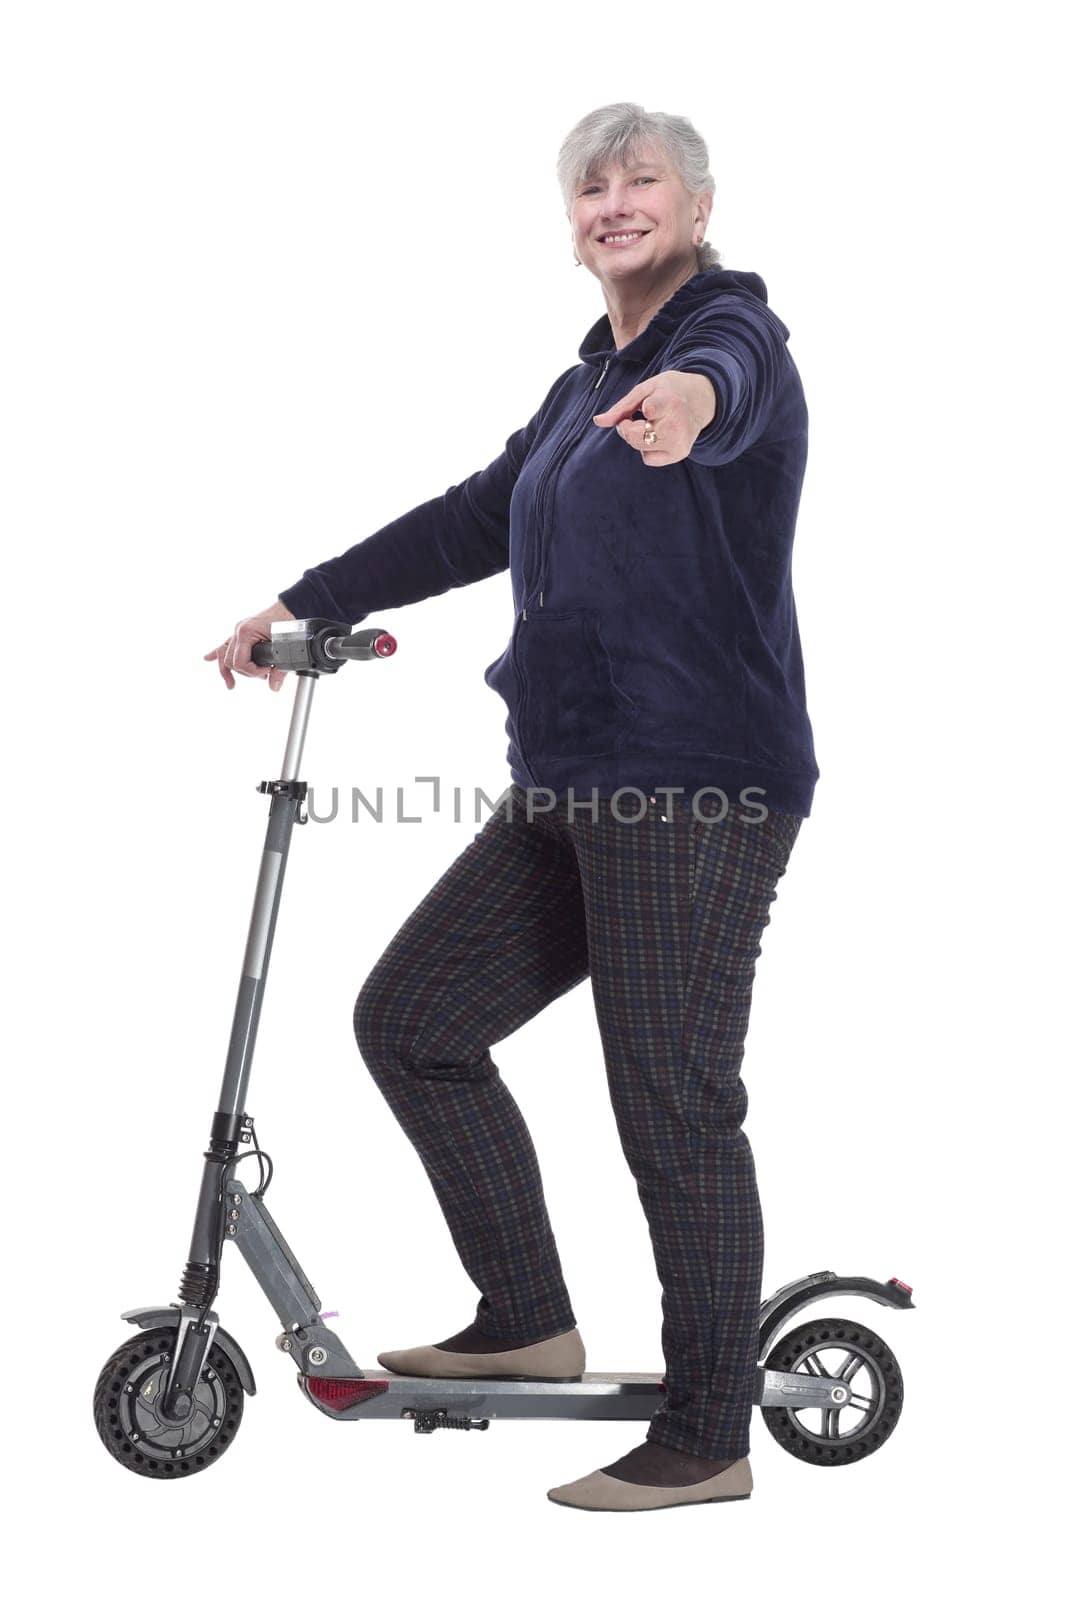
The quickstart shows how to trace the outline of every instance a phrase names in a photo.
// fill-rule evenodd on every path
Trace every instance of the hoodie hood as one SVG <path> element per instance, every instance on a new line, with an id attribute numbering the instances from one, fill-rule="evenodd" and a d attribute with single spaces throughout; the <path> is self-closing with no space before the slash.
<path id="1" fill-rule="evenodd" d="M 789 331 L 768 307 L 768 295 L 764 280 L 756 272 L 726 269 L 715 266 L 689 278 L 659 310 L 640 334 L 619 350 L 616 346 L 610 320 L 606 312 L 590 329 L 579 347 L 579 358 L 586 363 L 599 366 L 609 356 L 617 361 L 641 367 L 647 366 L 687 319 L 700 312 L 708 301 L 721 294 L 728 293 L 754 298 L 764 309 L 764 315 L 774 320 L 784 340 L 789 338 Z"/>

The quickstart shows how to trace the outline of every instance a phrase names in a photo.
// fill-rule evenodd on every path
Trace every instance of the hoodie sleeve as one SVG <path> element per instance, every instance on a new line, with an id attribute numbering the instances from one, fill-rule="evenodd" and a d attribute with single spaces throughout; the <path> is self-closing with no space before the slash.
<path id="1" fill-rule="evenodd" d="M 338 555 L 306 570 L 301 578 L 277 596 L 296 617 L 319 616 L 355 625 L 372 612 L 404 606 L 507 570 L 509 565 L 509 512 L 512 488 L 535 441 L 545 413 L 571 369 L 556 380 L 531 420 L 509 437 L 502 452 L 490 464 L 435 498 L 425 501 Z"/>
<path id="2" fill-rule="evenodd" d="M 730 462 L 762 438 L 794 369 L 786 347 L 787 333 L 779 319 L 766 308 L 740 296 L 720 294 L 693 324 L 682 331 L 665 355 L 665 369 L 701 373 L 711 381 L 717 398 L 716 415 L 698 435 L 687 458 L 699 465 L 716 466 Z"/>

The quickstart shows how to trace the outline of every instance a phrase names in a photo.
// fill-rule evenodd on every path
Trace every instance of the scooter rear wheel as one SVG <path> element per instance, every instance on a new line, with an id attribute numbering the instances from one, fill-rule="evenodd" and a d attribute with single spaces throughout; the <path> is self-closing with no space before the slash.
<path id="1" fill-rule="evenodd" d="M 187 1417 L 179 1422 L 161 1416 L 158 1404 L 162 1381 L 175 1345 L 176 1330 L 172 1327 L 141 1331 L 116 1350 L 100 1372 L 94 1395 L 94 1418 L 100 1438 L 115 1461 L 137 1474 L 158 1479 L 187 1477 L 213 1464 L 225 1452 L 235 1435 L 243 1413 L 243 1389 L 229 1357 L 216 1345 L 210 1351 Z"/>
<path id="2" fill-rule="evenodd" d="M 887 1441 L 901 1414 L 904 1387 L 898 1362 L 884 1340 L 868 1328 L 851 1321 L 830 1318 L 805 1324 L 787 1332 L 766 1358 L 765 1368 L 776 1371 L 843 1378 L 851 1387 L 854 1401 L 840 1408 L 770 1406 L 761 1408 L 763 1419 L 775 1440 L 798 1459 L 820 1466 L 851 1464 L 870 1455 Z"/>

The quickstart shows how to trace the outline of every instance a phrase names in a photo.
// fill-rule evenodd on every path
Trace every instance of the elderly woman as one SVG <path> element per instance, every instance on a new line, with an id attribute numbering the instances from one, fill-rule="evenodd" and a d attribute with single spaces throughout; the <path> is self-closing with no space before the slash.
<path id="1" fill-rule="evenodd" d="M 576 257 L 600 283 L 606 309 L 533 416 L 487 467 L 314 568 L 209 654 L 232 689 L 235 675 L 282 677 L 252 664 L 249 651 L 277 617 L 320 616 L 351 622 L 510 570 L 515 614 L 508 646 L 484 674 L 506 703 L 512 783 L 506 799 L 394 935 L 358 994 L 353 1021 L 362 1057 L 421 1158 L 467 1272 L 481 1293 L 471 1325 L 438 1343 L 380 1353 L 388 1370 L 424 1376 L 575 1379 L 586 1365 L 527 1127 L 489 1051 L 588 976 L 619 1134 L 646 1215 L 662 1293 L 665 1395 L 641 1443 L 613 1463 L 548 1492 L 552 1501 L 592 1509 L 642 1509 L 749 1496 L 749 1425 L 757 1384 L 763 1233 L 740 1071 L 759 941 L 817 779 L 791 580 L 791 551 L 806 454 L 806 404 L 782 325 L 756 273 L 723 269 L 705 237 L 715 191 L 704 143 L 687 119 L 620 103 L 591 112 L 566 136 L 557 165 Z"/>

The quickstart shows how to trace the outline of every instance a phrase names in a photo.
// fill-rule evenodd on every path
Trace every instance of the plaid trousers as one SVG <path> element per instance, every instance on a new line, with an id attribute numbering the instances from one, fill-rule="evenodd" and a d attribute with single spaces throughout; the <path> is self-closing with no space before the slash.
<path id="1" fill-rule="evenodd" d="M 354 1027 L 362 1058 L 422 1160 L 462 1262 L 481 1295 L 473 1321 L 488 1336 L 535 1343 L 576 1326 L 549 1218 L 532 1137 L 489 1051 L 555 999 L 589 977 L 618 1132 L 647 1220 L 662 1299 L 666 1397 L 650 1420 L 647 1438 L 711 1459 L 736 1459 L 748 1453 L 751 1412 L 758 1376 L 758 1327 L 763 1261 L 763 1225 L 751 1147 L 742 1129 L 748 1097 L 740 1076 L 759 942 L 803 817 L 773 810 L 759 821 L 734 801 L 718 821 L 696 818 L 687 797 L 673 799 L 673 815 L 630 790 L 617 792 L 613 817 L 604 794 L 596 817 L 560 796 L 552 812 L 530 809 L 545 792 L 512 785 L 485 824 L 399 928 L 368 976 L 355 1002 Z M 706 795 L 701 806 L 713 818 L 716 805 Z"/>

